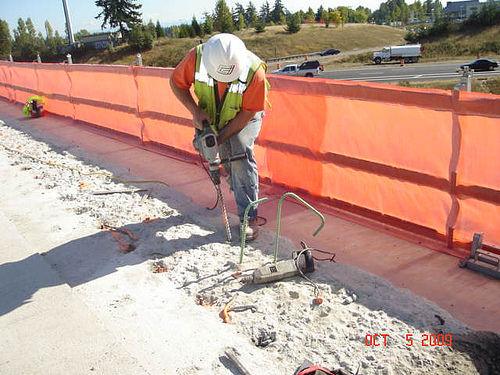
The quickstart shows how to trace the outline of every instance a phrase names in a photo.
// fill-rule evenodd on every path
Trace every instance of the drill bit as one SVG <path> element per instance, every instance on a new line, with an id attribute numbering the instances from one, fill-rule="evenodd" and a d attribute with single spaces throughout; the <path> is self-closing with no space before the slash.
<path id="1" fill-rule="evenodd" d="M 220 187 L 221 186 L 217 184 L 215 185 L 220 205 L 221 212 L 222 214 L 223 222 L 225 226 L 227 237 L 227 242 L 231 243 L 232 239 L 229 222 L 225 205 L 223 200 L 223 196 Z"/>

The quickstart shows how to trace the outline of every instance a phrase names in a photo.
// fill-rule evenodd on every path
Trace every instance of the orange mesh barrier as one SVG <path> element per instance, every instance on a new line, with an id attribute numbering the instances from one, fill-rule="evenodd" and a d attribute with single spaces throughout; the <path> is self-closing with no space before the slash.
<path id="1" fill-rule="evenodd" d="M 276 185 L 303 192 L 338 206 L 350 208 L 381 220 L 400 224 L 407 229 L 444 241 L 450 246 L 470 243 L 474 232 L 485 232 L 485 243 L 500 246 L 500 96 L 452 91 L 414 89 L 381 84 L 269 76 L 272 87 L 269 96 L 272 108 L 267 111 L 255 151 L 260 170 L 260 177 Z M 31 64 L 0 62 L 0 96 L 23 103 L 32 93 L 47 96 L 46 111 L 113 130 L 117 134 L 131 135 L 147 145 L 159 144 L 186 153 L 193 153 L 191 116 L 173 95 L 168 81 L 173 69 L 122 66 L 43 64 Z"/>

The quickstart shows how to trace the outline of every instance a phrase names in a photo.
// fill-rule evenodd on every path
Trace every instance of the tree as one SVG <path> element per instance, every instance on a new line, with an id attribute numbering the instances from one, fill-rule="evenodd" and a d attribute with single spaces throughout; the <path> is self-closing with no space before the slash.
<path id="1" fill-rule="evenodd" d="M 442 3 L 439 1 L 441 0 L 435 0 L 433 4 L 434 12 L 435 19 L 437 19 L 441 18 L 441 16 L 443 8 Z"/>
<path id="2" fill-rule="evenodd" d="M 46 38 L 45 41 L 45 49 L 43 53 L 43 57 L 45 61 L 49 57 L 49 59 L 57 54 L 57 46 L 53 30 L 48 20 L 45 23 Z"/>
<path id="3" fill-rule="evenodd" d="M 149 30 L 145 27 L 141 25 L 135 25 L 132 29 L 129 36 L 129 43 L 130 47 L 136 51 L 147 49 L 152 49 L 154 41 L 154 37 Z"/>
<path id="4" fill-rule="evenodd" d="M 370 17 L 372 13 L 370 9 L 366 7 L 360 6 L 358 6 L 355 11 L 355 13 L 354 18 L 360 20 L 358 21 L 353 21 L 359 23 L 363 23 L 367 22 Z"/>
<path id="5" fill-rule="evenodd" d="M 235 5 L 235 7 L 232 12 L 233 18 L 233 23 L 237 26 L 238 30 L 241 30 L 245 26 L 241 27 L 240 22 L 240 16 L 243 16 L 244 19 L 245 10 L 242 4 L 237 2 Z"/>
<path id="6" fill-rule="evenodd" d="M 325 10 L 324 9 L 321 18 L 322 19 L 324 23 L 326 28 L 328 28 L 331 21 L 331 12 L 329 12 Z"/>
<path id="7" fill-rule="evenodd" d="M 255 25 L 255 32 L 257 33 L 261 33 L 265 31 L 266 24 L 264 19 L 260 19 Z"/>
<path id="8" fill-rule="evenodd" d="M 340 12 L 341 11 L 336 10 L 332 12 L 330 12 L 330 22 L 335 24 L 337 28 L 341 23 L 342 25 L 342 16 Z"/>
<path id="9" fill-rule="evenodd" d="M 491 26 L 496 24 L 500 24 L 500 5 L 496 5 L 495 3 L 490 3 L 483 5 L 479 13 L 474 13 L 465 21 L 465 25 L 472 26 Z"/>
<path id="10" fill-rule="evenodd" d="M 118 27 L 123 36 L 128 30 L 138 25 L 142 25 L 141 13 L 139 11 L 143 5 L 134 3 L 137 0 L 96 0 L 95 5 L 103 9 L 95 18 L 97 19 L 104 18 L 100 29 L 104 29 L 108 24 L 110 28 Z"/>
<path id="11" fill-rule="evenodd" d="M 255 5 L 250 1 L 246 9 L 245 14 L 245 21 L 248 26 L 251 27 L 256 25 L 258 21 L 257 11 Z"/>
<path id="12" fill-rule="evenodd" d="M 0 58 L 5 59 L 7 59 L 11 53 L 12 45 L 12 40 L 9 29 L 9 26 L 7 22 L 3 20 L 0 20 Z"/>
<path id="13" fill-rule="evenodd" d="M 281 1 L 282 0 L 275 0 L 274 8 L 273 9 L 271 13 L 271 21 L 275 23 L 276 24 L 281 24 L 285 13 L 285 9 Z"/>
<path id="14" fill-rule="evenodd" d="M 291 34 L 296 33 L 300 31 L 300 14 L 297 12 L 293 14 L 290 14 L 287 20 L 285 30 L 286 31 Z"/>
<path id="15" fill-rule="evenodd" d="M 260 21 L 265 23 L 266 25 L 272 21 L 270 6 L 267 0 L 263 4 L 260 9 L 259 16 Z"/>
<path id="16" fill-rule="evenodd" d="M 186 24 L 181 24 L 179 28 L 178 38 L 185 38 L 194 37 L 195 35 L 195 33 L 193 29 L 190 25 Z"/>
<path id="17" fill-rule="evenodd" d="M 155 28 L 156 30 L 156 34 L 158 38 L 167 36 L 166 35 L 165 32 L 165 30 L 161 25 L 158 19 Z"/>
<path id="18" fill-rule="evenodd" d="M 202 31 L 201 27 L 197 21 L 195 16 L 194 15 L 191 24 L 191 26 L 195 35 L 201 37 L 202 35 Z"/>
<path id="19" fill-rule="evenodd" d="M 14 31 L 14 39 L 12 47 L 12 53 L 16 60 L 25 61 L 33 61 L 36 57 L 36 49 L 34 44 L 30 42 L 30 36 L 26 27 L 26 23 L 23 19 L 19 18 L 17 27 Z"/>
<path id="20" fill-rule="evenodd" d="M 310 7 L 309 6 L 307 13 L 305 15 L 305 22 L 310 23 L 314 23 L 315 21 L 315 14 L 312 8 Z"/>
<path id="21" fill-rule="evenodd" d="M 425 12 L 421 3 L 420 0 L 418 0 L 413 3 L 409 5 L 410 14 L 415 18 L 421 21 L 425 20 Z"/>
<path id="22" fill-rule="evenodd" d="M 145 27 L 144 27 L 146 32 L 147 32 L 155 39 L 157 38 L 156 29 L 156 27 L 152 20 L 151 19 Z"/>
<path id="23" fill-rule="evenodd" d="M 245 24 L 244 15 L 240 13 L 238 17 L 237 27 L 238 31 L 243 30 L 245 28 Z"/>
<path id="24" fill-rule="evenodd" d="M 321 21 L 325 10 L 321 4 L 317 11 L 315 16 L 315 20 L 316 22 L 320 22 Z"/>
<path id="25" fill-rule="evenodd" d="M 217 0 L 216 7 L 214 13 L 214 30 L 219 31 L 223 33 L 232 33 L 234 30 L 234 26 L 233 22 L 232 15 L 225 1 L 223 0 Z"/>
<path id="26" fill-rule="evenodd" d="M 204 15 L 205 20 L 203 24 L 203 29 L 204 33 L 210 35 L 212 34 L 214 30 L 213 21 L 213 17 L 209 14 L 205 12 Z"/>
<path id="27" fill-rule="evenodd" d="M 337 11 L 339 11 L 341 15 L 341 21 L 342 25 L 348 22 L 349 22 L 349 16 L 352 11 L 353 10 L 349 8 L 344 6 L 339 6 L 338 8 L 337 6 Z"/>

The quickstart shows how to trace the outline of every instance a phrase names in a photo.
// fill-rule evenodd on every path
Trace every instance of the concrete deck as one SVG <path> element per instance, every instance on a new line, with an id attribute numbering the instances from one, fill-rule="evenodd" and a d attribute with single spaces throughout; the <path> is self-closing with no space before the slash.
<path id="1" fill-rule="evenodd" d="M 340 211 L 335 215 L 325 213 L 326 224 L 316 238 L 311 236 L 320 223 L 317 216 L 301 205 L 285 201 L 282 214 L 281 234 L 292 239 L 298 248 L 301 239 L 312 247 L 336 253 L 338 262 L 350 264 L 387 279 L 397 286 L 408 289 L 432 301 L 474 329 L 500 333 L 500 281 L 469 270 L 458 268 L 458 258 L 445 254 L 361 224 L 356 218 Z M 212 206 L 215 201 L 215 192 L 203 169 L 197 165 L 172 158 L 101 135 L 83 126 L 73 124 L 70 120 L 48 115 L 42 118 L 25 121 L 22 126 L 27 130 L 35 128 L 50 136 L 56 137 L 93 153 L 105 160 L 125 168 L 144 179 L 161 180 L 202 206 Z M 266 229 L 276 230 L 277 197 L 270 197 L 270 201 L 260 206 L 259 215 L 267 218 Z M 20 106 L 0 100 L 0 118 L 8 123 L 8 119 L 22 119 Z M 224 183 L 223 191 L 229 212 L 236 213 L 232 197 Z M 263 186 L 261 197 L 266 195 L 266 190 Z"/>

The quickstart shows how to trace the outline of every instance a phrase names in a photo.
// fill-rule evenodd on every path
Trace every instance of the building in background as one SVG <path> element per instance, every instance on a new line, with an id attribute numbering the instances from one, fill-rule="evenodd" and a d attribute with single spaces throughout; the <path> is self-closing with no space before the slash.
<path id="1" fill-rule="evenodd" d="M 106 49 L 110 46 L 116 46 L 122 43 L 122 36 L 120 32 L 115 33 L 105 33 L 94 35 L 84 36 L 80 37 L 79 43 L 85 47 L 89 49 L 100 50 Z"/>
<path id="2" fill-rule="evenodd" d="M 442 11 L 443 15 L 452 19 L 461 20 L 469 18 L 473 13 L 479 13 L 482 7 L 487 2 L 479 2 L 479 0 L 471 0 L 467 1 L 457 1 L 453 2 L 449 1 L 446 6 Z"/>

